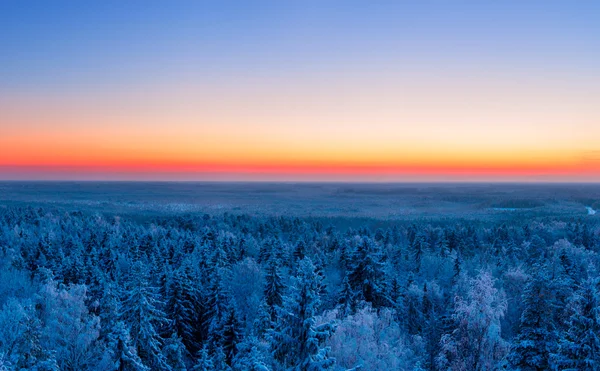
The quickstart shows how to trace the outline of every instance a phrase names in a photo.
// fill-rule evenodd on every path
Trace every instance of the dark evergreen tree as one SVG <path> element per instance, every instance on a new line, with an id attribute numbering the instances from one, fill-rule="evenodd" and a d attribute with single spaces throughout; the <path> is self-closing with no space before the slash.
<path id="1" fill-rule="evenodd" d="M 178 371 L 186 371 L 187 369 L 185 363 L 185 353 L 187 353 L 186 349 L 180 338 L 174 333 L 171 337 L 165 339 L 164 344 L 162 349 L 162 353 L 165 360 L 167 366 L 167 370 Z"/>
<path id="2" fill-rule="evenodd" d="M 222 344 L 223 350 L 225 354 L 226 362 L 230 367 L 237 353 L 237 346 L 242 340 L 242 325 L 239 320 L 238 316 L 234 308 L 231 308 L 225 320 L 223 333 L 222 340 Z"/>
<path id="3" fill-rule="evenodd" d="M 162 345 L 162 340 L 159 334 L 159 329 L 169 324 L 169 322 L 161 308 L 163 304 L 158 298 L 157 289 L 150 284 L 147 269 L 140 261 L 134 265 L 131 273 L 131 277 L 124 295 L 122 309 L 121 318 L 125 323 L 129 325 L 132 344 L 144 364 L 154 369 L 168 368 L 161 351 Z"/>
<path id="4" fill-rule="evenodd" d="M 351 267 L 348 276 L 349 283 L 353 290 L 359 295 L 358 298 L 366 301 L 372 304 L 376 308 L 382 306 L 389 305 L 390 301 L 386 293 L 386 278 L 384 270 L 384 265 L 382 261 L 381 251 L 378 245 L 369 238 L 364 237 L 352 257 Z"/>
<path id="5" fill-rule="evenodd" d="M 268 265 L 266 270 L 264 295 L 266 303 L 269 309 L 270 314 L 273 319 L 276 313 L 276 308 L 282 304 L 283 291 L 285 287 L 280 272 L 280 263 L 278 259 L 272 258 Z"/>
<path id="6" fill-rule="evenodd" d="M 315 316 L 320 303 L 319 293 L 320 279 L 313 264 L 310 259 L 306 258 L 300 262 L 294 283 L 279 310 L 279 315 L 274 329 L 270 331 L 270 339 L 273 356 L 282 367 L 298 370 L 321 370 L 330 369 L 336 361 L 328 356 L 328 349 L 322 347 L 323 342 L 331 335 L 334 328 L 333 324 L 328 323 L 317 326 L 315 324 Z"/>
<path id="7" fill-rule="evenodd" d="M 524 290 L 523 298 L 524 308 L 518 334 L 513 343 L 509 359 L 510 364 L 516 369 L 524 371 L 535 371 L 548 370 L 550 366 L 550 355 L 557 350 L 557 337 L 555 325 L 553 321 L 554 311 L 554 295 L 549 277 L 539 267 Z"/>
<path id="8" fill-rule="evenodd" d="M 216 371 L 216 369 L 209 354 L 207 346 L 205 345 L 198 353 L 197 359 L 198 357 L 198 359 L 196 363 L 192 369 L 194 371 Z"/>
<path id="9" fill-rule="evenodd" d="M 231 296 L 226 283 L 226 276 L 229 272 L 219 267 L 211 279 L 210 285 L 207 294 L 203 322 L 203 327 L 205 332 L 208 336 L 208 340 L 216 344 L 221 344 L 224 327 L 224 319 L 230 309 L 231 301 Z"/>
<path id="10" fill-rule="evenodd" d="M 553 357 L 554 365 L 557 369 L 564 370 L 568 370 L 591 371 L 600 369 L 600 310 L 596 285 L 591 279 L 584 283 L 580 289 L 575 295 L 573 313 L 570 318 L 568 330 L 564 334 L 559 344 L 560 348 L 558 354 Z"/>
<path id="11" fill-rule="evenodd" d="M 357 303 L 356 300 L 356 294 L 350 285 L 348 276 L 345 276 L 342 284 L 342 288 L 340 293 L 339 293 L 337 302 L 340 308 L 340 314 L 344 317 L 355 312 Z"/>
<path id="12" fill-rule="evenodd" d="M 123 371 L 148 371 L 151 369 L 144 365 L 137 353 L 136 347 L 133 346 L 129 331 L 123 321 L 118 321 L 113 327 L 113 331 L 107 335 L 107 345 L 105 357 L 109 358 L 105 362 L 106 370 Z"/>
<path id="13" fill-rule="evenodd" d="M 429 243 L 424 231 L 419 231 L 415 236 L 414 240 L 412 244 L 415 265 L 415 269 L 418 274 L 421 268 L 422 258 L 425 252 L 429 247 Z"/>
<path id="14" fill-rule="evenodd" d="M 175 272 L 169 286 L 168 298 L 165 309 L 171 320 L 167 333 L 173 333 L 180 337 L 188 352 L 192 354 L 196 353 L 199 348 L 196 335 L 197 328 L 199 324 L 197 314 L 199 310 L 200 295 L 194 284 L 190 266 L 186 265 Z"/>

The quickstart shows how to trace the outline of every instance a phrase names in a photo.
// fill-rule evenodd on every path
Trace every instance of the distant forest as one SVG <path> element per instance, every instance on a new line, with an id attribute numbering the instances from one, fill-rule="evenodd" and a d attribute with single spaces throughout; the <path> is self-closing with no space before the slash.
<path id="1" fill-rule="evenodd" d="M 545 218 L 479 222 L 462 220 L 389 222 L 383 228 L 330 226 L 325 219 L 258 216 L 231 213 L 156 217 L 152 220 L 43 208 L 7 206 L 0 209 L 0 370 L 252 370 L 257 371 L 390 370 L 600 370 L 600 228 L 596 217 L 576 219 Z"/>

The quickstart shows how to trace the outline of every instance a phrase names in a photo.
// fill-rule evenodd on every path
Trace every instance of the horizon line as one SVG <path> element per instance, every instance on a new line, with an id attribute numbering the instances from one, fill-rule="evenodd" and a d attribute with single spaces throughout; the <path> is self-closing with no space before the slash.
<path id="1" fill-rule="evenodd" d="M 547 180 L 417 180 L 385 181 L 368 180 L 364 181 L 360 180 L 269 180 L 262 179 L 252 180 L 213 180 L 209 179 L 199 180 L 182 180 L 178 179 L 164 180 L 153 179 L 143 180 L 119 179 L 75 179 L 0 179 L 0 183 L 172 183 L 186 183 L 233 184 L 244 184 L 248 183 L 255 184 L 354 184 L 377 185 L 406 185 L 413 184 L 417 185 L 452 184 L 458 185 L 462 184 L 469 185 L 473 184 L 480 185 L 600 185 L 600 180 L 592 180 L 588 181 L 584 180 L 571 181 Z"/>

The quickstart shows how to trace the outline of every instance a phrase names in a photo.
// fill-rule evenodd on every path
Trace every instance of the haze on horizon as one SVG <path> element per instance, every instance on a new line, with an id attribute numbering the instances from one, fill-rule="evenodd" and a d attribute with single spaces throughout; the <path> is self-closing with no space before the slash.
<path id="1" fill-rule="evenodd" d="M 227 180 L 328 181 L 515 181 L 600 182 L 600 21 L 600 3 L 592 1 L 417 2 L 301 1 L 215 2 L 173 1 L 117 2 L 6 2 L 0 5 L 0 179 L 47 180 Z"/>

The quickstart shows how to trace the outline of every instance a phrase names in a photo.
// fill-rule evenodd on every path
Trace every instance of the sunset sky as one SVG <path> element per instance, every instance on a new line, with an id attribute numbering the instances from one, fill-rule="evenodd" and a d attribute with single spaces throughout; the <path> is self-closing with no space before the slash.
<path id="1" fill-rule="evenodd" d="M 147 180 L 420 181 L 600 181 L 600 1 L 112 1 L 0 1 L 0 179 Z"/>

